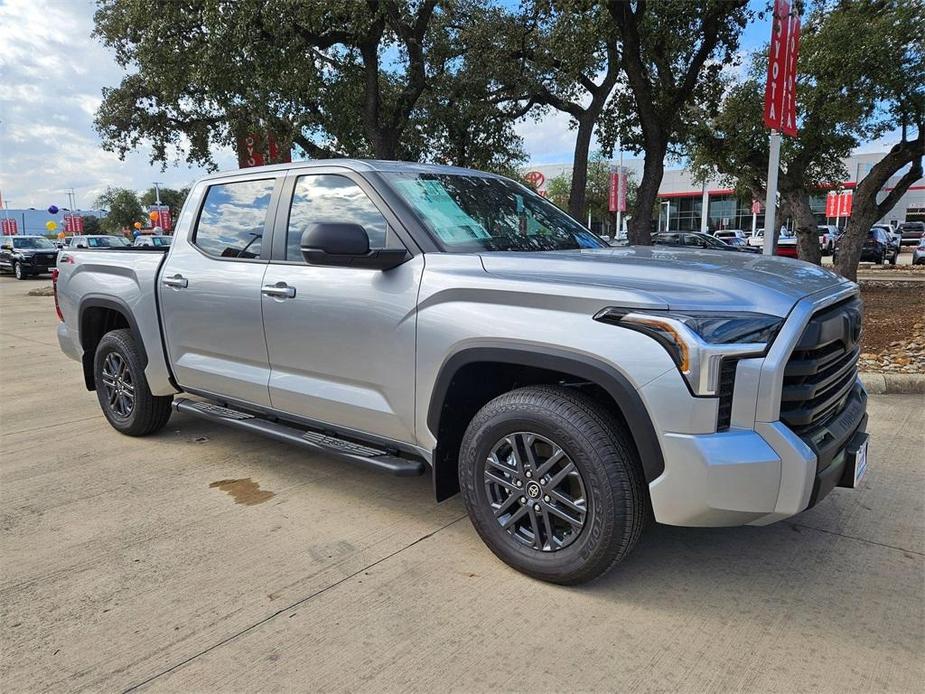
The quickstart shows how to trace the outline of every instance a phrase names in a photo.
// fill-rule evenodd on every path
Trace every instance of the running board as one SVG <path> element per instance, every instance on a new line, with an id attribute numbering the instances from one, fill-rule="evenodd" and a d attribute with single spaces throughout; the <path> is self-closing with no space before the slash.
<path id="1" fill-rule="evenodd" d="M 265 419 L 255 415 L 224 407 L 208 402 L 180 398 L 173 401 L 173 406 L 176 411 L 193 415 L 243 430 L 257 433 L 276 440 L 296 445 L 308 450 L 402 477 L 423 475 L 427 466 L 422 461 L 398 457 L 384 450 L 357 443 L 319 432 L 301 429 Z"/>

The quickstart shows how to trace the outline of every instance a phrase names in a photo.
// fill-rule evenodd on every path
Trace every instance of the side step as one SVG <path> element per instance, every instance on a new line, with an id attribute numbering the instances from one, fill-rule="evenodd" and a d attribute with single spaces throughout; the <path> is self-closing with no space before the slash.
<path id="1" fill-rule="evenodd" d="M 307 431 L 265 419 L 258 416 L 220 406 L 213 403 L 180 398 L 174 400 L 173 406 L 176 411 L 190 414 L 236 428 L 257 433 L 276 440 L 296 445 L 306 449 L 402 477 L 423 475 L 427 467 L 423 461 L 399 457 L 380 449 L 353 442 L 315 431 Z"/>

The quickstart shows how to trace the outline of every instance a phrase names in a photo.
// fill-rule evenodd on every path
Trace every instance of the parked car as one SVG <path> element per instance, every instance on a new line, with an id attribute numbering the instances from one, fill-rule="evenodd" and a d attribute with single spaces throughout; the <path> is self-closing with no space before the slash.
<path id="1" fill-rule="evenodd" d="M 322 160 L 212 174 L 193 184 L 170 248 L 64 251 L 55 285 L 60 348 L 80 365 L 110 424 L 125 435 L 148 435 L 164 427 L 173 409 L 395 475 L 431 474 L 437 501 L 460 492 L 476 531 L 499 558 L 538 579 L 571 584 L 593 579 L 626 556 L 641 536 L 650 508 L 657 522 L 685 526 L 765 525 L 813 507 L 836 486 L 856 486 L 867 465 L 866 394 L 856 374 L 862 313 L 857 285 L 821 267 L 730 252 L 685 254 L 661 247 L 611 247 L 538 194 L 501 176 L 457 168 L 396 162 Z"/>
<path id="2" fill-rule="evenodd" d="M 918 246 L 914 249 L 912 259 L 912 264 L 915 265 L 925 264 L 925 236 L 920 241 Z"/>
<path id="3" fill-rule="evenodd" d="M 653 244 L 663 246 L 680 246 L 690 248 L 699 248 L 711 250 L 736 251 L 755 253 L 760 253 L 760 249 L 748 246 L 743 239 L 733 238 L 728 241 L 724 241 L 707 234 L 696 232 L 663 232 L 653 236 Z"/>
<path id="4" fill-rule="evenodd" d="M 820 249 L 823 255 L 831 255 L 834 251 L 837 240 L 841 233 L 837 226 L 833 225 L 818 225 Z"/>
<path id="5" fill-rule="evenodd" d="M 714 237 L 727 242 L 731 239 L 740 239 L 744 242 L 747 242 L 748 235 L 743 230 L 735 229 L 720 229 L 714 231 L 712 234 Z"/>
<path id="6" fill-rule="evenodd" d="M 880 223 L 882 224 L 874 224 L 871 228 L 878 228 L 885 231 L 895 246 L 901 250 L 902 234 L 898 229 L 894 229 L 890 224 Z"/>
<path id="7" fill-rule="evenodd" d="M 797 238 L 794 232 L 788 229 L 782 229 L 778 237 L 775 254 L 779 256 L 791 258 L 798 258 Z"/>
<path id="8" fill-rule="evenodd" d="M 873 227 L 869 231 L 861 249 L 860 261 L 895 265 L 899 254 L 899 248 L 895 244 L 891 236 L 881 228 Z M 833 261 L 837 259 L 840 244 L 842 240 L 841 238 L 833 256 Z"/>
<path id="9" fill-rule="evenodd" d="M 172 240 L 172 236 L 162 235 L 143 235 L 136 238 L 135 239 L 132 245 L 135 247 L 165 247 L 169 246 Z"/>
<path id="10" fill-rule="evenodd" d="M 925 222 L 919 221 L 913 221 L 909 222 L 904 222 L 898 225 L 897 230 L 901 235 L 901 245 L 917 245 L 922 237 L 925 236 Z"/>
<path id="11" fill-rule="evenodd" d="M 763 248 L 764 240 L 764 228 L 758 228 L 748 237 L 747 242 L 749 246 L 754 247 L 761 249 Z"/>
<path id="12" fill-rule="evenodd" d="M 58 251 L 53 243 L 43 236 L 16 235 L 0 237 L 0 270 L 11 271 L 18 280 L 23 280 L 28 277 L 50 272 L 56 265 Z"/>
<path id="13" fill-rule="evenodd" d="M 65 239 L 68 241 L 67 248 L 119 248 L 130 247 L 131 243 L 125 238 L 120 236 L 106 235 L 76 235 Z"/>

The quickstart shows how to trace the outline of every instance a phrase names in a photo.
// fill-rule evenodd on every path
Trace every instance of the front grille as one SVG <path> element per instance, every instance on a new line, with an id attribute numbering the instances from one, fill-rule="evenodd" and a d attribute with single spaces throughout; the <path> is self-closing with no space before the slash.
<path id="1" fill-rule="evenodd" d="M 862 302 L 855 296 L 819 311 L 812 317 L 785 368 L 781 404 L 781 420 L 800 436 L 825 426 L 843 410 L 856 381 L 861 336 Z"/>
<path id="2" fill-rule="evenodd" d="M 736 359 L 724 359 L 721 364 L 719 386 L 719 403 L 717 421 L 717 431 L 724 431 L 729 429 L 731 422 L 733 391 L 735 380 L 737 361 Z"/>

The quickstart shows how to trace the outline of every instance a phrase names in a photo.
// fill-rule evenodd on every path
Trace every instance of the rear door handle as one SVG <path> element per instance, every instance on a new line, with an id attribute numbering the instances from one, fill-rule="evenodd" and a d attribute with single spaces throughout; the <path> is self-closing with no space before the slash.
<path id="1" fill-rule="evenodd" d="M 174 276 L 170 277 L 166 277 L 162 278 L 162 283 L 163 285 L 175 288 L 186 288 L 188 285 L 188 280 L 179 274 L 175 274 Z"/>
<path id="2" fill-rule="evenodd" d="M 264 285 L 261 290 L 262 294 L 276 298 L 294 298 L 296 295 L 296 288 L 289 286 L 284 282 L 279 282 L 274 285 Z"/>

